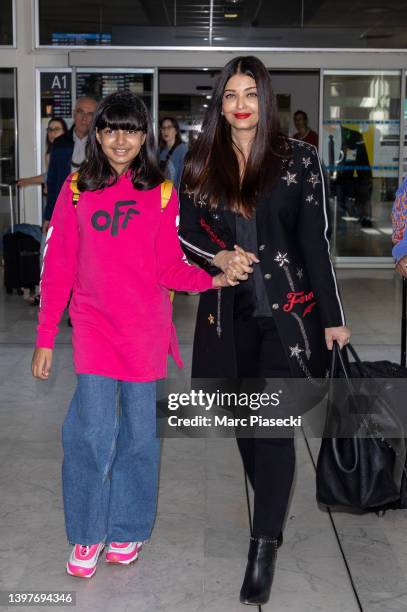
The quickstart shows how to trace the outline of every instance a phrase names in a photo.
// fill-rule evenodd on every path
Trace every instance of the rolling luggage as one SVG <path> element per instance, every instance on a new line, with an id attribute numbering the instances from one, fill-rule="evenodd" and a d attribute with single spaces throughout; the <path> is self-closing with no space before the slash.
<path id="1" fill-rule="evenodd" d="M 3 237 L 4 279 L 4 283 L 7 293 L 11 294 L 15 288 L 19 294 L 25 288 L 33 290 L 39 284 L 40 276 L 40 243 L 34 236 L 40 236 L 40 229 L 25 223 L 16 225 L 14 221 L 14 215 L 12 185 L 9 185 L 10 217 L 10 229 Z"/>

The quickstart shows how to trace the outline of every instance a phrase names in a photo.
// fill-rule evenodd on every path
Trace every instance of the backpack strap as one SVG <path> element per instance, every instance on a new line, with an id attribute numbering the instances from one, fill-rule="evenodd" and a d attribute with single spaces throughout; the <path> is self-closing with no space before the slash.
<path id="1" fill-rule="evenodd" d="M 168 203 L 172 193 L 173 185 L 172 181 L 165 179 L 163 183 L 161 183 L 161 212 L 164 211 Z M 170 301 L 173 302 L 175 294 L 173 290 L 170 290 Z"/>
<path id="2" fill-rule="evenodd" d="M 168 203 L 172 193 L 173 186 L 173 182 L 167 179 L 165 179 L 161 184 L 161 211 L 162 213 L 165 209 Z"/>
<path id="3" fill-rule="evenodd" d="M 79 176 L 79 172 L 74 172 L 71 178 L 70 184 L 70 188 L 72 192 L 72 203 L 75 208 L 76 208 L 80 197 L 81 192 L 79 190 L 77 185 L 77 181 Z"/>

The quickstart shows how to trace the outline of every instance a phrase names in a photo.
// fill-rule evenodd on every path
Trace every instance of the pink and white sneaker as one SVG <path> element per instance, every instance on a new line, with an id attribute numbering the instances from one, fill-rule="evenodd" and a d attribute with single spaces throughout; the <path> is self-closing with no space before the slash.
<path id="1" fill-rule="evenodd" d="M 91 578 L 96 571 L 96 567 L 99 556 L 105 545 L 104 543 L 99 543 L 94 545 L 83 545 L 75 544 L 72 551 L 66 567 L 69 575 L 85 578 Z"/>
<path id="2" fill-rule="evenodd" d="M 115 563 L 119 564 L 128 565 L 137 559 L 138 555 L 142 548 L 142 542 L 110 542 L 106 556 L 106 561 L 110 563 Z"/>

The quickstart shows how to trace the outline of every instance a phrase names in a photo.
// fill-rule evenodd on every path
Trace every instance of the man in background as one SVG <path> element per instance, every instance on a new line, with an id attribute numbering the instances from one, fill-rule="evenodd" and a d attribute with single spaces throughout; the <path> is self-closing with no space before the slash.
<path id="1" fill-rule="evenodd" d="M 70 173 L 76 171 L 85 159 L 85 154 L 88 135 L 97 103 L 93 98 L 87 97 L 81 97 L 76 100 L 73 115 L 73 125 L 67 133 L 57 138 L 53 144 L 50 159 L 47 178 L 47 204 L 44 213 L 42 229 L 43 233 L 46 234 L 58 195 L 65 180 Z"/>

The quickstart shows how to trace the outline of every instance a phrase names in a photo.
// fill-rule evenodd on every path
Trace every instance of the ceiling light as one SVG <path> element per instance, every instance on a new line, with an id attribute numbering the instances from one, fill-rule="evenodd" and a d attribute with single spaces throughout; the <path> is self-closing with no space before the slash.
<path id="1" fill-rule="evenodd" d="M 213 98 L 212 97 L 211 95 L 207 95 L 206 98 L 207 99 L 209 100 Z"/>
<path id="2" fill-rule="evenodd" d="M 229 19 L 235 19 L 239 17 L 238 13 L 225 13 L 224 16 L 224 18 Z"/>
<path id="3" fill-rule="evenodd" d="M 210 69 L 206 68 L 202 68 L 203 71 L 207 71 Z"/>

